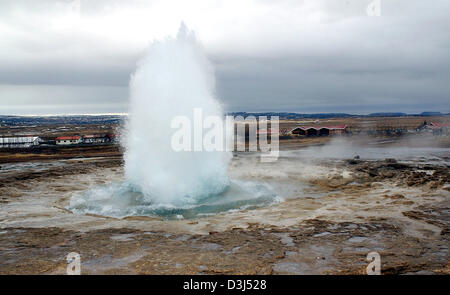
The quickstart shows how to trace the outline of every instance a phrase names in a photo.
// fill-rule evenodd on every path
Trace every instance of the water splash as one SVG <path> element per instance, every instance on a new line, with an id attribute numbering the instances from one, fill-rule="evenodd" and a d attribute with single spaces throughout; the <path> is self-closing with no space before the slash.
<path id="1" fill-rule="evenodd" d="M 193 32 L 188 30 L 182 23 L 176 38 L 170 38 L 151 44 L 144 59 L 139 62 L 137 70 L 132 76 L 130 84 L 130 97 L 129 116 L 124 143 L 125 147 L 125 173 L 127 181 L 143 193 L 147 201 L 162 204 L 181 205 L 195 202 L 201 199 L 224 191 L 229 183 L 227 175 L 227 168 L 231 155 L 225 152 L 175 152 L 171 147 L 171 136 L 175 130 L 171 128 L 171 120 L 176 116 L 184 115 L 192 120 L 193 108 L 201 108 L 204 116 L 213 115 L 223 117 L 221 105 L 215 96 L 215 81 L 213 69 Z"/>
<path id="2" fill-rule="evenodd" d="M 215 82 L 213 69 L 195 35 L 182 24 L 176 37 L 152 43 L 144 59 L 139 62 L 137 69 L 130 80 L 130 95 L 129 116 L 122 141 L 125 151 L 125 181 L 91 188 L 90 190 L 75 194 L 71 199 L 68 209 L 80 214 L 91 213 L 117 217 L 136 215 L 152 216 L 157 215 L 169 218 L 191 218 L 243 209 L 249 209 L 270 204 L 278 200 L 269 187 L 259 183 L 230 180 L 227 174 L 228 164 L 232 157 L 231 152 L 215 152 L 207 151 L 177 152 L 171 148 L 171 136 L 177 130 L 171 129 L 171 121 L 176 116 L 184 116 L 193 121 L 193 109 L 201 108 L 203 116 L 217 116 L 224 119 L 221 103 L 215 98 Z"/>

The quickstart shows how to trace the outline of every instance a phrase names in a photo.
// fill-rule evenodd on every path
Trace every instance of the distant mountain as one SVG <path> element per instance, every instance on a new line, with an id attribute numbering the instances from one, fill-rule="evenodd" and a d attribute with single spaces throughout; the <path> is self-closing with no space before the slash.
<path id="1" fill-rule="evenodd" d="M 339 118 L 344 118 L 367 117 L 394 117 L 417 116 L 437 116 L 441 115 L 443 116 L 447 116 L 450 114 L 443 114 L 439 112 L 423 112 L 419 114 L 409 114 L 401 112 L 381 112 L 373 113 L 366 115 L 361 115 L 342 113 L 327 113 L 305 114 L 300 113 L 280 112 L 231 112 L 226 115 L 247 117 L 248 116 L 256 116 L 254 117 L 263 116 L 268 116 L 266 117 L 275 116 L 279 116 L 280 119 L 316 119 Z"/>
<path id="2" fill-rule="evenodd" d="M 408 116 L 408 114 L 399 112 L 380 112 L 376 113 L 372 113 L 366 116 L 371 117 L 399 117 Z"/>
<path id="3" fill-rule="evenodd" d="M 50 116 L 18 116 L 0 115 L 0 125 L 18 126 L 45 125 L 61 125 L 68 124 L 66 125 L 75 124 L 106 124 L 104 125 L 112 124 L 116 124 L 120 123 L 124 120 L 124 116 L 118 115 L 80 115 Z"/>
<path id="4" fill-rule="evenodd" d="M 440 112 L 423 112 L 419 115 L 424 116 L 438 116 L 443 114 Z"/>
<path id="5" fill-rule="evenodd" d="M 49 125 L 68 125 L 73 124 L 77 125 L 100 124 L 106 125 L 113 124 L 120 124 L 124 122 L 126 115 L 114 114 L 102 115 L 69 115 L 29 116 L 7 115 L 0 115 L 0 125 L 15 126 Z M 317 119 L 340 118 L 371 117 L 393 117 L 416 116 L 449 116 L 450 114 L 443 114 L 439 112 L 423 112 L 419 114 L 408 114 L 400 112 L 384 112 L 374 113 L 367 115 L 359 115 L 343 113 L 325 113 L 307 114 L 287 112 L 231 112 L 226 115 L 247 117 L 250 116 L 260 117 L 258 116 L 265 116 L 269 118 L 272 116 L 279 116 L 280 119 L 289 119 L 293 120 L 306 119 Z"/>
<path id="6" fill-rule="evenodd" d="M 230 112 L 232 113 L 227 113 L 227 115 L 247 117 L 248 116 L 253 116 L 257 117 L 262 116 L 266 116 L 270 118 L 272 116 L 279 116 L 280 119 L 313 119 L 334 118 L 345 118 L 358 117 L 358 115 L 354 115 L 343 113 L 328 113 L 306 114 L 297 113 L 281 112 L 261 112 L 257 113 L 239 112 Z"/>

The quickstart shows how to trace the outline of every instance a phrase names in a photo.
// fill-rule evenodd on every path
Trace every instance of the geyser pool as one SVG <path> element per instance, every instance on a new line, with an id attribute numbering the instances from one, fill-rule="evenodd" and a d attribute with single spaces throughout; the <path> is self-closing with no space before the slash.
<path id="1" fill-rule="evenodd" d="M 84 214 L 88 213 L 121 218 L 127 216 L 161 216 L 167 219 L 187 219 L 206 216 L 224 212 L 229 212 L 237 210 L 252 209 L 259 207 L 266 206 L 282 201 L 282 198 L 276 196 L 267 184 L 245 181 L 238 181 L 232 180 L 225 190 L 219 193 L 210 195 L 201 200 L 181 205 L 173 205 L 166 203 L 157 203 L 146 197 L 139 189 L 128 183 L 117 183 L 95 187 L 87 191 L 79 193 L 72 197 L 69 208 L 75 213 Z"/>
<path id="2" fill-rule="evenodd" d="M 193 109 L 201 109 L 203 116 L 214 116 L 224 118 L 221 105 L 215 96 L 215 79 L 213 70 L 194 34 L 182 24 L 176 37 L 154 42 L 149 47 L 147 54 L 140 62 L 130 81 L 129 115 L 121 141 L 125 149 L 124 159 L 125 181 L 107 186 L 95 187 L 72 198 L 68 208 L 77 213 L 92 213 L 120 217 L 132 215 L 161 215 L 169 217 L 182 216 L 186 218 L 243 208 L 249 208 L 273 202 L 276 198 L 265 185 L 248 182 L 231 181 L 227 175 L 228 164 L 232 157 L 231 152 L 215 151 L 176 152 L 171 145 L 171 136 L 174 132 L 171 126 L 172 118 L 183 115 L 193 121 Z"/>

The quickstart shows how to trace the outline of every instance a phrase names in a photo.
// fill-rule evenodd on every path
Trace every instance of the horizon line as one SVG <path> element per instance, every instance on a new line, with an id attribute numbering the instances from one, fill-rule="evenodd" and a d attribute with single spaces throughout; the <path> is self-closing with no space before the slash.
<path id="1" fill-rule="evenodd" d="M 436 111 L 425 111 L 418 113 L 410 113 L 398 111 L 384 112 L 359 113 L 335 112 L 305 112 L 279 111 L 231 111 L 229 112 L 224 112 L 224 114 L 237 113 L 246 113 L 250 114 L 265 113 L 277 113 L 282 114 L 282 113 L 303 115 L 340 114 L 355 116 L 365 116 L 373 114 L 396 114 L 396 113 L 408 115 L 419 115 L 429 113 L 434 113 L 437 115 L 450 115 L 450 113 L 444 113 Z M 129 113 L 125 112 L 114 112 L 110 113 L 106 112 L 107 113 L 61 113 L 39 114 L 0 114 L 0 116 L 34 117 L 52 117 L 75 116 L 128 116 Z"/>

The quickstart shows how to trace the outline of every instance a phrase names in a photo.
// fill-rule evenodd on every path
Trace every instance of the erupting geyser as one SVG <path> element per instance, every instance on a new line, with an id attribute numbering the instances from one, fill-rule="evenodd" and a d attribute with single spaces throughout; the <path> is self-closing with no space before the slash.
<path id="1" fill-rule="evenodd" d="M 125 181 L 93 187 L 86 191 L 74 194 L 67 208 L 76 213 L 90 213 L 118 217 L 134 215 L 160 215 L 170 218 L 189 218 L 244 208 L 249 209 L 279 201 L 265 184 L 236 180 L 229 180 L 227 174 L 228 164 L 232 157 L 231 152 L 219 151 L 178 151 L 172 147 L 173 134 L 178 130 L 172 128 L 172 119 L 182 116 L 196 125 L 195 110 L 201 110 L 202 116 L 220 118 L 219 122 L 224 121 L 223 111 L 219 102 L 215 97 L 215 85 L 214 72 L 194 34 L 182 24 L 176 37 L 152 43 L 146 55 L 140 62 L 130 81 L 130 95 L 129 116 L 122 139 L 122 143 L 125 149 Z M 198 129 L 192 128 L 191 133 L 198 134 Z M 208 129 L 201 128 L 201 132 L 208 133 Z"/>
<path id="2" fill-rule="evenodd" d="M 138 67 L 130 81 L 130 95 L 129 118 L 124 139 L 125 153 L 125 170 L 126 180 L 144 194 L 153 203 L 179 205 L 195 202 L 205 197 L 222 192 L 228 186 L 227 170 L 228 162 L 231 157 L 228 152 L 174 151 L 171 145 L 171 136 L 175 131 L 171 126 L 171 120 L 177 116 L 185 116 L 193 120 L 193 108 L 200 108 L 205 116 L 223 116 L 221 105 L 215 97 L 215 85 L 214 72 L 194 34 L 182 24 L 175 39 L 171 38 L 152 43 L 145 58 L 139 62 Z"/>

